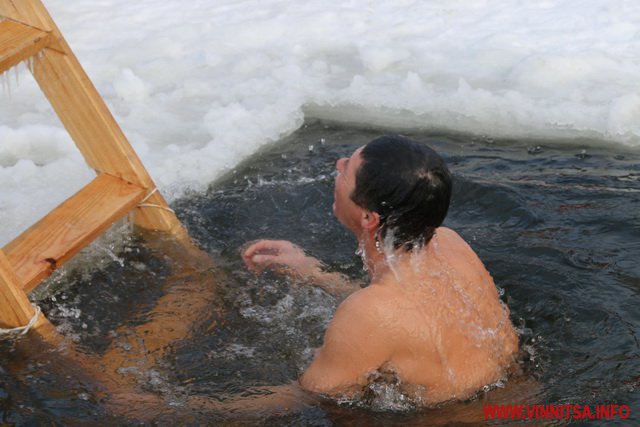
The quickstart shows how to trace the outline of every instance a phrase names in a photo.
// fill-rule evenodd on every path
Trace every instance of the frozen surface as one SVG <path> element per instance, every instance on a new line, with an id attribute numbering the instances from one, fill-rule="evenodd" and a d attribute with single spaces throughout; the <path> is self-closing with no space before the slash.
<path id="1" fill-rule="evenodd" d="M 388 127 L 473 133 L 498 137 L 566 139 L 585 138 L 640 147 L 640 30 L 640 3 L 632 0 L 482 1 L 330 1 L 144 0 L 74 0 L 44 0 L 48 8 L 161 189 L 171 199 L 188 188 L 200 189 L 262 145 L 293 132 L 307 116 Z M 0 107 L 0 246 L 88 181 L 92 176 L 30 76 L 22 69 L 18 84 L 13 75 L 4 76 Z"/>

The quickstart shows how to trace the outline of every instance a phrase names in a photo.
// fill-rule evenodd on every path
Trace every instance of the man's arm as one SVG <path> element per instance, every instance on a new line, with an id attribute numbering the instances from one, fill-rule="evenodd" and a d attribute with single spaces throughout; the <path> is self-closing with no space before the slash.
<path id="1" fill-rule="evenodd" d="M 110 394 L 106 400 L 107 407 L 115 414 L 151 423 L 163 415 L 173 416 L 177 415 L 187 415 L 212 413 L 224 413 L 235 416 L 250 417 L 281 415 L 301 412 L 305 407 L 316 406 L 322 402 L 321 397 L 305 391 L 300 388 L 298 383 L 292 383 L 275 386 L 258 386 L 249 388 L 237 395 L 218 395 L 214 398 L 204 395 L 196 395 L 182 396 L 178 401 L 173 395 L 171 402 L 161 395 L 142 391 L 125 391 L 117 390 Z"/>
<path id="2" fill-rule="evenodd" d="M 385 328 L 384 314 L 380 311 L 370 287 L 354 293 L 339 306 L 325 334 L 323 345 L 317 351 L 316 356 L 309 367 L 300 378 L 300 384 L 305 390 L 332 395 L 359 391 L 367 384 L 369 375 L 382 366 L 390 359 L 394 345 L 389 333 Z"/>
<path id="3" fill-rule="evenodd" d="M 253 243 L 243 251 L 242 257 L 249 270 L 259 273 L 266 269 L 271 269 L 281 274 L 305 281 L 324 290 L 328 293 L 336 297 L 344 298 L 360 288 L 360 284 L 350 281 L 345 275 L 335 272 L 328 272 L 324 270 L 324 266 L 317 258 L 306 255 L 302 249 L 289 241 L 279 240 L 260 240 Z"/>
<path id="4" fill-rule="evenodd" d="M 363 283 L 351 280 L 343 274 L 336 272 L 326 272 L 321 270 L 319 273 L 307 279 L 311 284 L 320 288 L 331 295 L 337 298 L 342 299 L 346 298 L 354 292 L 362 289 Z"/>

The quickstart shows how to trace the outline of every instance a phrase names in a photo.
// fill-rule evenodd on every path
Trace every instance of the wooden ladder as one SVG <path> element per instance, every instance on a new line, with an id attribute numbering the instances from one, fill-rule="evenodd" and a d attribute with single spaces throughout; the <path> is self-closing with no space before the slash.
<path id="1" fill-rule="evenodd" d="M 146 170 L 40 0 L 0 0 L 0 74 L 26 60 L 33 75 L 88 164 L 98 174 L 94 180 L 0 250 L 0 328 L 24 326 L 34 315 L 34 309 L 27 297 L 28 292 L 117 221 L 133 210 L 135 224 L 143 228 L 170 232 L 182 238 L 186 232 L 159 192 Z"/>

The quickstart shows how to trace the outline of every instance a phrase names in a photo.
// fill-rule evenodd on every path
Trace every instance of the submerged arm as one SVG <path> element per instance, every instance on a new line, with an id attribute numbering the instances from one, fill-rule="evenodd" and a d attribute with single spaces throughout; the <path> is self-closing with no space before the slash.
<path id="1" fill-rule="evenodd" d="M 159 419 L 164 415 L 172 417 L 183 414 L 192 417 L 196 414 L 206 417 L 212 415 L 223 416 L 225 420 L 232 417 L 243 419 L 248 423 L 253 419 L 262 419 L 270 416 L 301 412 L 307 406 L 318 406 L 322 401 L 321 397 L 305 391 L 295 382 L 276 386 L 263 386 L 253 387 L 239 394 L 210 396 L 202 395 L 192 395 L 170 400 L 160 395 L 143 392 L 120 392 L 112 394 L 109 398 L 108 404 L 111 410 L 117 414 L 147 422 L 152 422 Z"/>
<path id="2" fill-rule="evenodd" d="M 202 410 L 228 411 L 237 414 L 250 414 L 255 416 L 260 413 L 272 415 L 281 412 L 299 412 L 304 406 L 317 404 L 320 400 L 320 397 L 307 392 L 301 388 L 297 382 L 275 386 L 264 386 L 254 387 L 242 394 L 214 400 L 208 397 L 202 396 L 189 396 L 187 400 L 187 405 L 192 408 Z"/>

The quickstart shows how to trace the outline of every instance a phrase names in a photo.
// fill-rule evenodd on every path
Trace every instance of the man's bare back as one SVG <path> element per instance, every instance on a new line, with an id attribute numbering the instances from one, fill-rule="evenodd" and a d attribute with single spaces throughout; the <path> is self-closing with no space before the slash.
<path id="1" fill-rule="evenodd" d="M 302 387 L 310 390 L 330 394 L 340 394 L 361 391 L 376 370 L 393 371 L 405 386 L 428 403 L 468 398 L 484 385 L 494 383 L 505 376 L 505 370 L 517 349 L 517 337 L 510 321 L 508 308 L 501 304 L 493 280 L 471 248 L 452 230 L 441 227 L 427 247 L 416 253 L 408 253 L 394 261 L 394 265 L 381 277 L 366 288 L 356 291 L 341 304 L 328 328 L 323 345 L 319 350 L 313 363 L 301 378 Z"/>

